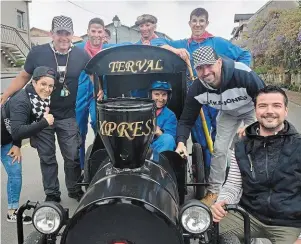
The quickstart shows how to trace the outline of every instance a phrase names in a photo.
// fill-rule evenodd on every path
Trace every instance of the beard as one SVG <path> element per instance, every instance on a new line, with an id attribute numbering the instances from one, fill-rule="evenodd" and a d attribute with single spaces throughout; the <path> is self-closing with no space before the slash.
<path id="1" fill-rule="evenodd" d="M 283 121 L 277 116 L 268 115 L 266 116 L 261 116 L 260 120 L 258 120 L 259 123 L 262 128 L 267 131 L 275 131 L 283 126 Z"/>

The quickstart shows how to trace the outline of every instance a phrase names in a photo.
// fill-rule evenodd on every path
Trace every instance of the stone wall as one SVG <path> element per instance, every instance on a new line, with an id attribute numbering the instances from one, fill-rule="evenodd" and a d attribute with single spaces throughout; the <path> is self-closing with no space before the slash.
<path id="1" fill-rule="evenodd" d="M 301 86 L 301 73 L 296 73 L 298 74 L 261 74 L 260 76 L 266 83 L 278 85 L 282 84 L 289 85 Z"/>

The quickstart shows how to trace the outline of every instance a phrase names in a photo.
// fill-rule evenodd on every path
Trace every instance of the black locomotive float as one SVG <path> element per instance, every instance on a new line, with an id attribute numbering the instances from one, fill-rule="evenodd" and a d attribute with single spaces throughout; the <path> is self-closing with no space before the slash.
<path id="1" fill-rule="evenodd" d="M 98 125 L 98 133 L 94 142 L 88 150 L 85 165 L 85 173 L 78 183 L 86 187 L 86 192 L 71 218 L 67 209 L 63 208 L 60 204 L 52 202 L 28 202 L 19 209 L 17 223 L 19 244 L 128 244 L 186 244 L 193 240 L 199 243 L 236 243 L 237 240 L 218 235 L 218 225 L 213 223 L 210 209 L 199 201 L 204 191 L 204 164 L 200 145 L 194 145 L 192 158 L 194 183 L 187 183 L 187 161 L 174 152 L 165 152 L 160 155 L 159 163 L 155 163 L 147 157 L 148 148 L 153 138 L 156 123 L 155 116 L 155 106 L 152 100 L 145 98 L 134 98 L 128 97 L 129 91 L 137 89 L 147 89 L 153 80 L 167 80 L 172 86 L 172 99 L 167 105 L 179 118 L 183 109 L 186 92 L 186 64 L 177 56 L 171 52 L 158 47 L 133 45 L 113 48 L 102 51 L 90 60 L 86 68 L 87 72 L 93 75 L 96 94 L 100 85 L 105 88 L 108 99 L 97 103 Z M 36 230 L 24 239 L 22 217 L 24 210 L 33 208 L 33 224 Z M 245 243 L 250 243 L 250 227 L 249 218 L 245 211 L 238 206 L 228 204 L 227 209 L 240 212 L 245 218 Z M 188 186 L 193 186 L 195 190 L 195 199 L 184 201 Z"/>

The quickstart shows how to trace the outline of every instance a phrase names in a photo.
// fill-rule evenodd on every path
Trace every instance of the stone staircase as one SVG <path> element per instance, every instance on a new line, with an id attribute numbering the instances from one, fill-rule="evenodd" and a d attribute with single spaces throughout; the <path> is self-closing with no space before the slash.
<path id="1" fill-rule="evenodd" d="M 3 56 L 5 61 L 9 66 L 13 67 L 17 67 L 20 63 L 24 62 L 26 58 L 24 54 L 17 48 L 13 47 L 1 47 L 0 51 L 1 51 L 2 56 Z"/>
<path id="2" fill-rule="evenodd" d="M 24 62 L 28 53 L 29 53 L 30 49 L 30 47 L 20 34 L 17 29 L 14 28 L 9 26 L 3 25 L 1 23 L 1 64 L 1 70 L 12 67 L 21 67 Z"/>

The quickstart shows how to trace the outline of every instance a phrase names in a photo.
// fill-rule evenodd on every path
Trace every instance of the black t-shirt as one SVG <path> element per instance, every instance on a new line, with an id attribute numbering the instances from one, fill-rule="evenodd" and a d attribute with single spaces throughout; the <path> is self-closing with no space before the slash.
<path id="1" fill-rule="evenodd" d="M 61 92 L 63 85 L 57 82 L 56 87 L 51 96 L 50 111 L 56 119 L 64 119 L 68 118 L 75 117 L 75 107 L 78 85 L 78 79 L 80 74 L 84 69 L 86 65 L 90 58 L 88 54 L 82 49 L 78 47 L 74 46 L 70 52 L 69 57 L 68 66 L 67 64 L 65 83 L 67 86 L 70 93 L 68 97 L 62 97 Z M 56 55 L 58 66 L 65 66 L 67 61 L 67 54 L 63 55 L 59 54 L 54 54 L 54 52 L 49 44 L 44 44 L 32 48 L 28 55 L 25 63 L 24 68 L 27 73 L 32 74 L 35 68 L 41 66 L 47 66 L 52 68 L 57 71 L 58 69 L 54 55 Z"/>

